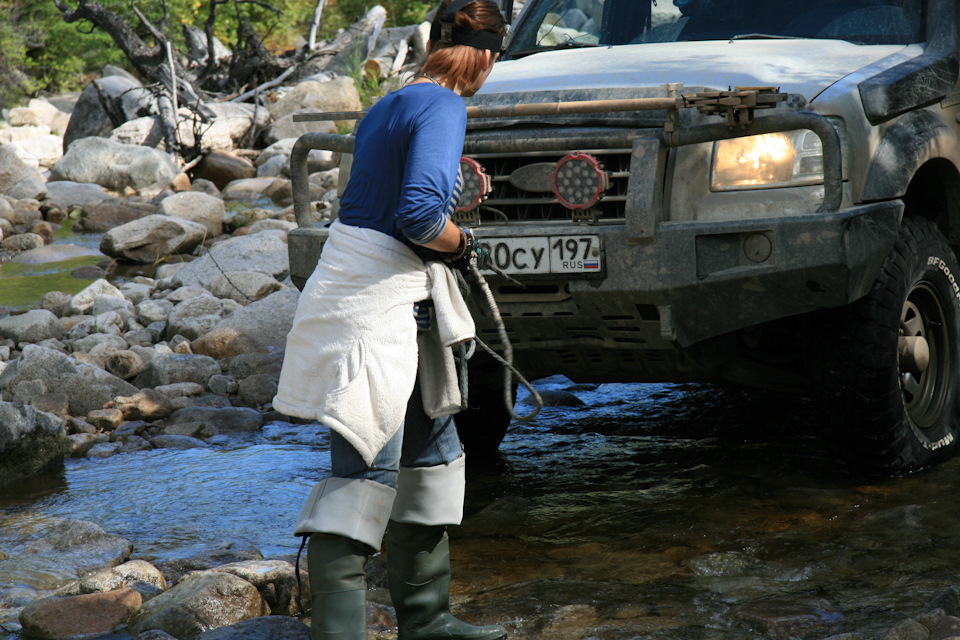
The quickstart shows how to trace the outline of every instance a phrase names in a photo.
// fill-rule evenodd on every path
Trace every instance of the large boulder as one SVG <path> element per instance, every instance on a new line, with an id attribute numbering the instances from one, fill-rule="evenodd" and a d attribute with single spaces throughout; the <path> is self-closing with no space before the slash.
<path id="1" fill-rule="evenodd" d="M 24 179 L 32 177 L 34 178 L 43 179 L 38 170 L 24 162 L 19 156 L 16 150 L 5 145 L 0 146 L 0 194 L 6 193 L 12 188 Z"/>
<path id="2" fill-rule="evenodd" d="M 0 318 L 0 337 L 11 339 L 16 343 L 34 343 L 49 339 L 59 339 L 63 337 L 65 332 L 63 326 L 56 315 L 45 309 L 35 309 L 23 314 Z"/>
<path id="3" fill-rule="evenodd" d="M 120 225 L 154 214 L 158 213 L 158 207 L 152 203 L 132 202 L 124 198 L 110 197 L 102 201 L 83 206 L 81 217 L 75 228 L 88 233 L 102 233 Z"/>
<path id="4" fill-rule="evenodd" d="M 62 421 L 53 415 L 37 411 L 31 406 L 18 403 L 0 402 L 0 487 L 23 480 L 62 463 L 69 447 Z"/>
<path id="5" fill-rule="evenodd" d="M 200 224 L 179 218 L 157 214 L 147 216 L 121 225 L 106 232 L 101 240 L 100 251 L 109 256 L 132 262 L 152 264 L 169 255 L 189 252 L 203 241 L 207 234 L 207 228 Z"/>
<path id="6" fill-rule="evenodd" d="M 289 263 L 286 244 L 273 232 L 265 232 L 259 234 L 237 237 L 215 244 L 201 257 L 188 263 L 171 278 L 174 286 L 198 285 L 207 288 L 223 273 L 234 271 L 259 271 L 281 281 L 289 275 Z"/>
<path id="7" fill-rule="evenodd" d="M 97 184 L 115 191 L 122 191 L 128 187 L 140 190 L 156 185 L 167 185 L 179 174 L 179 168 L 169 155 L 158 150 L 140 146 L 123 144 L 105 138 L 91 137 L 75 141 L 61 159 L 51 169 L 50 181 L 65 180 Z"/>
<path id="8" fill-rule="evenodd" d="M 308 110 L 314 112 L 331 112 L 358 111 L 362 109 L 359 93 L 351 77 L 347 76 L 340 76 L 327 82 L 318 82 L 310 80 L 301 82 L 290 90 L 279 100 L 269 108 L 274 120 L 278 120 L 289 114 L 303 110 Z M 338 121 L 338 126 L 349 126 L 353 121 Z"/>
<path id="9" fill-rule="evenodd" d="M 223 234 L 223 225 L 226 219 L 225 205 L 222 199 L 200 192 L 189 191 L 175 194 L 163 199 L 159 206 L 159 213 L 173 217 L 191 221 L 204 225 L 207 229 L 209 239 Z"/>
<path id="10" fill-rule="evenodd" d="M 26 637 L 51 639 L 85 637 L 107 633 L 123 625 L 140 610 L 142 599 L 140 593 L 131 588 L 123 588 L 113 591 L 72 596 L 41 598 L 30 603 L 21 611 L 20 620 Z"/>
<path id="11" fill-rule="evenodd" d="M 307 133 L 337 133 L 337 127 L 334 121 L 295 121 L 295 116 L 302 114 L 316 114 L 316 109 L 300 109 L 277 118 L 267 129 L 264 134 L 264 142 L 268 145 L 272 145 L 281 140 L 291 138 L 295 139 Z"/>
<path id="12" fill-rule="evenodd" d="M 14 389 L 17 384 L 24 381 L 42 381 L 47 389 L 69 389 L 70 399 L 69 407 L 71 415 L 82 416 L 93 410 L 102 408 L 115 397 L 133 395 L 138 389 L 129 383 L 94 365 L 79 362 L 71 357 L 56 350 L 36 345 L 28 345 L 24 349 L 20 357 L 10 362 L 0 375 L 0 390 Z"/>
<path id="13" fill-rule="evenodd" d="M 46 203 L 56 206 L 63 210 L 90 205 L 111 198 L 110 194 L 100 185 L 70 181 L 55 181 L 46 184 L 47 193 L 45 199 Z"/>
<path id="14" fill-rule="evenodd" d="M 70 120 L 63 137 L 64 150 L 68 151 L 75 141 L 93 136 L 108 136 L 115 127 L 133 118 L 148 114 L 152 109 L 155 101 L 149 91 L 145 89 L 135 80 L 122 76 L 109 76 L 93 82 L 85 88 L 74 106 Z M 105 104 L 113 113 L 113 117 L 120 121 L 115 123 L 105 108 Z"/>
<path id="15" fill-rule="evenodd" d="M 132 382 L 139 388 L 153 387 L 184 382 L 194 382 L 206 387 L 211 376 L 222 374 L 220 366 L 214 359 L 208 356 L 196 354 L 156 353 L 143 370 Z M 117 395 L 133 395 L 131 392 Z"/>
<path id="16" fill-rule="evenodd" d="M 199 573 L 185 578 L 174 587 L 144 604 L 140 612 L 130 623 L 128 630 L 136 635 L 152 629 L 158 629 L 182 640 L 191 640 L 206 631 L 270 613 L 269 609 L 255 586 L 243 579 L 229 573 Z"/>
<path id="17" fill-rule="evenodd" d="M 265 350 L 272 348 L 285 348 L 286 338 L 292 326 L 299 296 L 299 291 L 293 287 L 272 294 L 237 310 L 220 320 L 211 333 L 217 333 L 223 341 L 231 337 L 234 343 L 243 346 L 244 350 L 256 349 Z"/>
<path id="18" fill-rule="evenodd" d="M 63 155 L 62 144 L 62 139 L 58 136 L 47 134 L 23 140 L 12 142 L 7 146 L 14 151 L 21 160 L 29 166 L 37 168 L 41 167 L 45 169 L 54 166 Z"/>

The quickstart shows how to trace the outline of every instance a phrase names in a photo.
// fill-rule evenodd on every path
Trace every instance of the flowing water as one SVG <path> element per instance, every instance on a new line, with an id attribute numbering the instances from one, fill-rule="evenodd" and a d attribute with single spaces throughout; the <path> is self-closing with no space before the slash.
<path id="1" fill-rule="evenodd" d="M 955 582 L 960 563 L 959 459 L 913 477 L 872 481 L 848 478 L 808 434 L 813 414 L 805 404 L 704 385 L 572 385 L 550 378 L 538 386 L 571 391 L 584 405 L 545 408 L 531 424 L 513 425 L 492 468 L 469 468 L 466 520 L 453 531 L 454 601 L 460 614 L 472 620 L 500 621 L 519 638 L 627 638 L 700 639 L 821 638 L 856 629 L 873 637 L 903 618 L 920 612 L 932 598 Z M 11 555 L 36 527 L 51 518 L 87 519 L 135 543 L 135 557 L 161 560 L 186 547 L 230 539 L 249 540 L 268 557 L 292 558 L 298 545 L 291 526 L 310 487 L 328 471 L 327 435 L 321 427 L 272 422 L 256 435 L 217 438 L 209 448 L 121 454 L 108 459 L 69 459 L 62 470 L 0 493 L 0 549 Z M 25 579 L 22 575 L 0 575 L 0 586 Z"/>

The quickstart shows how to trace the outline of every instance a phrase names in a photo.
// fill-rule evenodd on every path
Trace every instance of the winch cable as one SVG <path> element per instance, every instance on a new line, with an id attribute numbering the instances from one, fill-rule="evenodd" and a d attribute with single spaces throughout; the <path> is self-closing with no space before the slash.
<path id="1" fill-rule="evenodd" d="M 512 418 L 520 423 L 532 420 L 543 407 L 543 400 L 531 383 L 514 367 L 512 346 L 507 335 L 506 329 L 490 287 L 481 273 L 477 263 L 477 255 L 471 255 L 469 269 L 481 290 L 485 301 L 497 328 L 498 334 L 503 347 L 503 357 L 478 337 L 474 339 L 477 344 L 504 367 L 504 404 Z M 532 411 L 525 415 L 518 415 L 515 410 L 513 394 L 513 375 L 529 392 L 534 403 Z M 460 370 L 461 390 L 466 399 L 467 361 L 469 355 L 460 359 Z M 464 297 L 468 296 L 468 284 L 459 271 L 454 270 Z M 519 282 L 508 276 L 492 265 L 485 266 L 521 286 Z"/>

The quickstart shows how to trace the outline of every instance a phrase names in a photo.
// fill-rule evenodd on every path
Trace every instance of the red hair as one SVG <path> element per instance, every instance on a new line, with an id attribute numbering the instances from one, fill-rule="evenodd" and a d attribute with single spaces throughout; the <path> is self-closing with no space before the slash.
<path id="1" fill-rule="evenodd" d="M 430 39 L 430 53 L 420 72 L 439 79 L 444 83 L 451 82 L 455 85 L 469 86 L 479 77 L 485 68 L 484 64 L 485 58 L 484 50 L 466 45 L 454 45 Z M 497 6 L 489 0 L 473 0 L 455 14 L 455 26 L 478 31 L 486 31 L 505 36 L 506 32 L 504 20 Z M 435 24 L 454 0 L 445 0 L 438 9 L 434 20 Z"/>

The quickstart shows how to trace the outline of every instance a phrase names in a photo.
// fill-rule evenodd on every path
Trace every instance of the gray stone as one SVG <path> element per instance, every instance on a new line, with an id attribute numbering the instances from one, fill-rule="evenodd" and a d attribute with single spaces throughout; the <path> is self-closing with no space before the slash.
<path id="1" fill-rule="evenodd" d="M 275 292 L 287 288 L 270 275 L 254 271 L 232 271 L 221 274 L 209 284 L 209 289 L 215 297 L 232 299 L 242 305 L 257 301 Z"/>
<path id="2" fill-rule="evenodd" d="M 108 458 L 118 453 L 122 445 L 116 442 L 105 442 L 103 443 L 97 443 L 88 450 L 86 456 L 92 458 Z"/>
<path id="3" fill-rule="evenodd" d="M 206 227 L 209 239 L 223 234 L 223 225 L 226 219 L 225 207 L 222 199 L 211 196 L 204 193 L 191 191 L 175 194 L 162 200 L 159 206 L 159 213 L 166 215 L 187 220 L 201 224 Z"/>
<path id="4" fill-rule="evenodd" d="M 84 457 L 91 448 L 102 441 L 100 434 L 94 433 L 75 433 L 67 436 L 69 443 L 68 457 L 79 458 Z"/>
<path id="5" fill-rule="evenodd" d="M 289 221 L 276 219 L 266 219 L 255 222 L 248 227 L 248 234 L 254 234 L 270 230 L 277 230 L 281 231 L 285 234 L 292 230 L 297 228 L 297 223 Z"/>
<path id="6" fill-rule="evenodd" d="M 307 133 L 337 133 L 337 127 L 334 121 L 318 121 L 298 122 L 294 120 L 295 115 L 317 112 L 313 109 L 308 108 L 295 111 L 284 115 L 278 118 L 267 129 L 264 134 L 264 142 L 268 145 L 273 145 L 286 139 L 295 139 Z"/>
<path id="7" fill-rule="evenodd" d="M 98 295 L 95 297 L 93 306 L 89 310 L 92 315 L 98 315 L 112 311 L 120 312 L 125 311 L 132 316 L 135 316 L 135 309 L 134 304 L 125 298 L 122 292 L 116 291 L 121 294 L 119 297 L 113 292 Z"/>
<path id="8" fill-rule="evenodd" d="M 77 584 L 76 590 L 78 594 L 104 592 L 109 591 L 140 582 L 149 584 L 162 591 L 167 589 L 167 583 L 161 572 L 153 565 L 143 560 L 131 560 L 115 567 L 100 570 L 83 577 Z"/>
<path id="9" fill-rule="evenodd" d="M 155 448 L 184 449 L 189 449 L 208 446 L 203 440 L 185 435 L 169 434 L 160 434 L 149 439 L 150 444 Z"/>
<path id="10" fill-rule="evenodd" d="M 269 610 L 256 588 L 248 582 L 231 574 L 219 573 L 202 573 L 184 579 L 169 590 L 144 604 L 140 613 L 130 622 L 129 631 L 136 634 L 152 629 L 159 629 L 179 638 L 194 638 L 207 630 L 232 624 L 267 614 Z"/>
<path id="11" fill-rule="evenodd" d="M 83 338 L 75 340 L 72 346 L 75 352 L 89 352 L 96 348 L 102 344 L 107 344 L 111 346 L 113 351 L 121 350 L 127 347 L 126 342 L 119 336 L 115 334 L 103 333 L 95 333 Z"/>
<path id="12" fill-rule="evenodd" d="M 224 540 L 213 543 L 179 548 L 166 555 L 166 560 L 154 562 L 171 585 L 177 583 L 184 575 L 196 571 L 203 571 L 227 564 L 252 560 L 259 561 L 264 559 L 262 553 L 253 545 L 243 540 Z"/>
<path id="13" fill-rule="evenodd" d="M 40 538 L 29 543 L 17 556 L 16 563 L 19 567 L 48 572 L 53 575 L 59 575 L 66 579 L 76 579 L 93 571 L 118 565 L 128 560 L 132 554 L 133 546 L 131 542 L 120 536 L 106 533 L 103 529 L 94 523 L 80 520 L 56 520 L 45 530 Z"/>
<path id="14" fill-rule="evenodd" d="M 5 146 L 12 149 L 24 163 L 31 167 L 47 169 L 55 165 L 63 154 L 62 140 L 59 136 L 47 134 L 37 135 L 37 136 L 12 142 Z"/>
<path id="15" fill-rule="evenodd" d="M 32 407 L 18 403 L 0 402 L 0 487 L 29 478 L 45 470 L 61 464 L 68 451 L 69 445 L 62 421 L 53 415 L 39 412 Z"/>
<path id="16" fill-rule="evenodd" d="M 238 390 L 238 382 L 233 376 L 227 375 L 215 375 L 210 378 L 208 385 L 211 392 L 218 395 L 228 395 L 236 393 Z"/>
<path id="17" fill-rule="evenodd" d="M 113 197 L 100 185 L 67 181 L 47 182 L 47 189 L 46 202 L 65 210 L 93 204 Z"/>
<path id="18" fill-rule="evenodd" d="M 105 362 L 105 368 L 109 372 L 124 380 L 130 380 L 140 374 L 145 366 L 144 362 L 136 352 L 129 350 L 121 350 L 113 353 L 106 357 Z"/>
<path id="19" fill-rule="evenodd" d="M 167 185 L 179 173 L 179 169 L 168 154 L 155 149 L 133 145 L 124 145 L 105 138 L 91 137 L 75 141 L 64 156 L 51 168 L 50 181 L 65 180 L 98 184 L 114 191 L 121 191 L 128 187 L 140 190 L 156 185 Z"/>
<path id="20" fill-rule="evenodd" d="M 154 101 L 146 90 L 141 88 L 140 83 L 133 79 L 122 76 L 109 76 L 95 81 L 85 88 L 74 106 L 69 123 L 64 134 L 64 150 L 69 149 L 75 141 L 93 136 L 108 136 L 115 126 L 103 106 L 104 102 L 112 103 L 115 111 L 121 114 L 122 119 L 126 121 L 136 117 L 141 109 L 150 109 Z"/>
<path id="21" fill-rule="evenodd" d="M 262 299 L 247 305 L 225 317 L 214 327 L 215 331 L 229 331 L 241 336 L 255 348 L 260 349 L 276 348 L 281 349 L 285 347 L 287 335 L 291 329 L 300 291 L 294 288 L 288 288 L 271 294 Z"/>
<path id="22" fill-rule="evenodd" d="M 105 255 L 133 262 L 152 264 L 172 254 L 187 253 L 203 241 L 207 234 L 207 229 L 202 225 L 190 221 L 163 215 L 150 215 L 119 226 L 106 232 L 101 240 L 100 249 Z"/>
<path id="23" fill-rule="evenodd" d="M 263 233 L 252 236 L 246 236 L 234 238 L 215 244 L 200 258 L 189 263 L 171 278 L 176 286 L 199 285 L 208 288 L 211 283 L 224 272 L 241 271 L 256 271 L 267 274 L 281 282 L 289 273 L 289 264 L 286 244 L 274 235 Z"/>
<path id="24" fill-rule="evenodd" d="M 315 112 L 358 111 L 362 108 L 359 95 L 352 78 L 345 76 L 340 76 L 328 82 L 317 82 L 309 80 L 301 82 L 270 107 L 270 111 L 275 121 L 287 115 L 302 110 L 309 110 Z M 342 121 L 337 124 L 349 125 L 353 121 Z"/>
<path id="25" fill-rule="evenodd" d="M 120 285 L 119 289 L 122 293 L 124 297 L 134 305 L 137 305 L 149 299 L 152 291 L 152 286 L 148 284 L 129 282 Z"/>
<path id="26" fill-rule="evenodd" d="M 0 337 L 12 339 L 16 343 L 30 343 L 39 342 L 50 338 L 59 339 L 66 334 L 63 326 L 56 315 L 44 309 L 35 309 L 23 314 L 0 318 Z"/>
<path id="27" fill-rule="evenodd" d="M 210 331 L 220 320 L 222 313 L 222 305 L 216 297 L 206 294 L 188 299 L 176 305 L 168 316 L 168 333 L 182 336 L 190 340 L 194 339 Z"/>
<path id="28" fill-rule="evenodd" d="M 149 299 L 139 303 L 136 307 L 138 315 L 138 320 L 144 325 L 148 327 L 151 323 L 160 322 L 166 323 L 169 313 L 174 308 L 174 303 L 166 300 Z"/>
<path id="29" fill-rule="evenodd" d="M 36 234 L 29 233 L 15 235 L 0 241 L 0 248 L 7 251 L 18 252 L 22 252 L 40 248 L 44 246 L 44 241 L 42 237 Z"/>
<path id="30" fill-rule="evenodd" d="M 132 202 L 124 198 L 108 197 L 106 199 L 83 206 L 81 217 L 77 224 L 77 228 L 89 233 L 101 233 L 131 221 L 157 213 L 158 207 L 152 203 Z"/>
<path id="31" fill-rule="evenodd" d="M 92 310 L 95 302 L 98 296 L 108 295 L 123 300 L 123 293 L 108 281 L 101 278 L 92 283 L 73 296 L 65 310 L 65 315 L 72 315 L 83 314 Z"/>
<path id="32" fill-rule="evenodd" d="M 195 382 L 206 387 L 210 377 L 222 373 L 219 365 L 214 359 L 207 356 L 194 354 L 156 353 L 141 373 L 132 382 L 140 388 L 151 387 L 182 382 Z M 4 377 L 0 375 L 0 383 Z"/>
<path id="33" fill-rule="evenodd" d="M 295 601 L 298 594 L 297 581 L 294 566 L 288 562 L 280 560 L 248 560 L 219 566 L 209 570 L 211 572 L 220 572 L 233 574 L 253 584 L 270 607 L 272 614 L 283 615 L 296 615 L 298 608 Z M 309 586 L 306 584 L 305 593 L 309 593 Z"/>
<path id="34" fill-rule="evenodd" d="M 162 120 L 159 116 L 145 116 L 139 118 L 135 118 L 124 123 L 110 132 L 109 139 L 122 144 L 139 145 L 154 148 L 159 147 L 164 141 L 164 132 Z"/>
<path id="35" fill-rule="evenodd" d="M 194 423 L 199 422 L 211 424 L 216 428 L 218 433 L 231 433 L 250 432 L 259 430 L 263 424 L 263 416 L 261 412 L 251 408 L 241 407 L 231 407 L 219 408 L 194 406 L 177 410 L 168 418 L 168 423 Z"/>
<path id="36" fill-rule="evenodd" d="M 27 380 L 43 380 L 48 389 L 70 389 L 70 414 L 75 415 L 85 415 L 95 409 L 103 408 L 106 403 L 118 396 L 131 395 L 138 391 L 133 385 L 97 367 L 79 362 L 62 353 L 34 345 L 28 345 L 23 351 L 21 356 L 7 365 L 0 375 L 0 390 L 11 388 L 17 383 Z"/>
<path id="37" fill-rule="evenodd" d="M 277 377 L 269 374 L 256 374 L 243 379 L 239 384 L 239 393 L 244 402 L 249 405 L 256 406 L 270 404 L 277 391 Z"/>
<path id="38" fill-rule="evenodd" d="M 239 200 L 252 202 L 268 196 L 264 193 L 276 182 L 277 178 L 266 177 L 256 178 L 254 177 L 234 180 L 227 184 L 222 191 L 222 196 L 224 200 Z"/>
<path id="39" fill-rule="evenodd" d="M 22 199 L 29 198 L 41 200 L 46 196 L 47 192 L 46 182 L 39 176 L 27 176 L 18 182 L 6 192 L 11 198 Z"/>
<path id="40" fill-rule="evenodd" d="M 110 333 L 120 336 L 124 333 L 126 318 L 119 312 L 115 311 L 111 311 L 95 316 L 91 316 L 84 320 L 74 325 L 67 333 L 67 338 L 74 340 L 98 333 Z"/>
<path id="41" fill-rule="evenodd" d="M 29 178 L 34 178 L 43 181 L 43 177 L 36 168 L 30 166 L 21 159 L 13 148 L 4 145 L 0 147 L 0 194 L 6 193 L 23 180 Z"/>
<path id="42" fill-rule="evenodd" d="M 61 244 L 50 244 L 24 252 L 14 257 L 11 262 L 22 264 L 45 264 L 64 261 L 82 257 L 103 256 L 98 250 L 71 244 Z M 61 292 L 53 292 L 69 298 L 71 294 L 65 294 Z M 59 315 L 59 311 L 54 312 Z"/>

